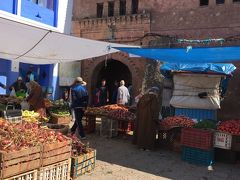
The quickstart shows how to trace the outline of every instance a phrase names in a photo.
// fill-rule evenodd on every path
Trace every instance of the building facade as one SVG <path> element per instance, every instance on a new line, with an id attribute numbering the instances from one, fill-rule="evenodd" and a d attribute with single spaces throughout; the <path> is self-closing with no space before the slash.
<path id="1" fill-rule="evenodd" d="M 113 42 L 139 45 L 146 46 L 168 46 L 169 39 L 163 37 L 170 37 L 191 39 L 226 38 L 232 36 L 236 36 L 240 34 L 240 0 L 148 0 L 75 0 L 73 6 L 72 35 L 80 37 Z M 135 86 L 134 92 L 136 96 L 143 80 L 145 68 L 149 61 L 136 57 L 132 57 L 120 52 L 106 57 L 95 58 L 91 61 L 84 61 L 82 64 L 82 76 L 93 86 L 89 86 L 89 90 L 93 90 L 97 85 L 101 78 L 108 78 L 111 84 L 114 79 L 124 78 Z M 238 69 L 229 83 L 229 88 L 225 100 L 222 104 L 222 108 L 219 113 L 219 117 L 224 118 L 230 118 L 237 114 L 240 103 L 240 98 L 238 98 L 240 90 L 239 84 L 240 78 Z M 113 71 L 121 75 L 121 72 L 128 73 L 125 71 L 121 70 L 124 66 L 128 68 L 130 75 L 124 76 L 114 75 L 115 77 L 106 77 L 109 73 L 107 66 L 113 66 L 114 62 L 118 62 L 118 68 Z M 239 68 L 239 64 L 234 64 Z"/>
<path id="2" fill-rule="evenodd" d="M 73 0 L 0 0 L 0 18 L 2 18 L 40 28 L 54 31 L 62 33 L 70 34 L 71 26 L 72 10 Z M 31 71 L 34 75 L 34 79 L 38 81 L 43 87 L 51 89 L 51 91 L 55 91 L 57 84 L 58 69 L 58 65 L 34 65 L 22 63 L 13 63 L 9 60 L 0 59 L 0 80 L 9 87 L 17 78 L 18 76 L 22 76 L 24 80 L 27 72 Z M 7 93 L 1 87 L 0 92 L 1 94 Z M 26 38 L 26 44 L 27 42 L 27 36 Z"/>

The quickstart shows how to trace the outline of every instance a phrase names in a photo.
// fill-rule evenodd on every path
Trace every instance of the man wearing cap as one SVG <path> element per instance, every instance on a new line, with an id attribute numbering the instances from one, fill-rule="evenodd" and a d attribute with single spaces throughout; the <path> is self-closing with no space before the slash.
<path id="1" fill-rule="evenodd" d="M 85 135 L 82 123 L 82 118 L 84 114 L 84 111 L 88 104 L 88 93 L 86 87 L 83 85 L 85 84 L 82 78 L 81 77 L 77 77 L 71 89 L 71 97 L 72 103 L 71 107 L 73 108 L 75 117 L 75 121 L 74 124 L 71 129 L 71 133 L 74 134 L 77 128 L 79 134 L 82 139 L 85 139 Z"/>
<path id="2" fill-rule="evenodd" d="M 27 90 L 27 88 L 25 84 L 22 79 L 23 78 L 19 76 L 17 79 L 17 81 L 16 81 L 11 85 L 9 89 L 10 91 L 15 90 L 15 92 L 23 91 L 26 92 Z"/>
<path id="3" fill-rule="evenodd" d="M 121 80 L 120 83 L 120 87 L 118 89 L 117 102 L 118 104 L 127 105 L 130 98 L 130 95 L 128 89 L 125 85 L 125 81 L 123 80 Z"/>

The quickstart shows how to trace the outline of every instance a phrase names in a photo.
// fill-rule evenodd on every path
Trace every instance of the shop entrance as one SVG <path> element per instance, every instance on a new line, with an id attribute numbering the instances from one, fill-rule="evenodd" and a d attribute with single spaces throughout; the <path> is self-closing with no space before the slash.
<path id="1" fill-rule="evenodd" d="M 94 69 L 94 73 L 92 81 L 94 85 L 92 90 L 93 90 L 98 87 L 100 87 L 102 79 L 106 79 L 108 89 L 109 89 L 110 100 L 111 100 L 114 88 L 114 82 L 117 81 L 119 82 L 124 79 L 127 87 L 131 84 L 132 84 L 132 75 L 128 67 L 128 66 L 121 62 L 116 60 L 107 60 L 107 62 L 105 62 L 105 61 L 101 63 Z"/>

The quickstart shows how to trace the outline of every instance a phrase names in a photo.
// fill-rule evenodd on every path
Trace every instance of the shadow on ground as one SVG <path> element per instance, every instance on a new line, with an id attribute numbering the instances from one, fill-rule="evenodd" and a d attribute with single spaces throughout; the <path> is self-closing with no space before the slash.
<path id="1" fill-rule="evenodd" d="M 238 180 L 240 176 L 240 170 L 239 172 L 240 164 L 234 165 L 224 164 L 218 163 L 213 166 L 214 171 L 208 171 L 207 167 L 201 167 L 189 164 L 181 161 L 181 157 L 180 153 L 175 153 L 170 151 L 164 150 L 159 149 L 155 151 L 144 151 L 140 150 L 135 146 L 131 144 L 131 139 L 122 137 L 118 138 L 109 139 L 93 134 L 89 135 L 87 140 L 90 144 L 90 146 L 97 149 L 97 160 L 102 161 L 108 163 L 109 167 L 113 165 L 116 165 L 135 170 L 154 175 L 160 179 L 163 177 L 171 179 L 184 180 L 202 180 L 200 179 L 207 180 L 220 180 L 224 179 L 233 180 Z M 115 172 L 105 170 L 106 173 L 113 173 Z M 120 179 L 125 179 L 123 175 L 123 178 L 117 178 Z"/>

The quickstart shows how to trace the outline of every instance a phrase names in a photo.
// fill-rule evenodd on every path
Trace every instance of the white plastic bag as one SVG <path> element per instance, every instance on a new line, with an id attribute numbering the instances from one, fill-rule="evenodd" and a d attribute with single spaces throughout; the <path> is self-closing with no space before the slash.
<path id="1" fill-rule="evenodd" d="M 16 97 L 16 93 L 14 88 L 10 93 L 10 96 L 12 96 Z"/>

